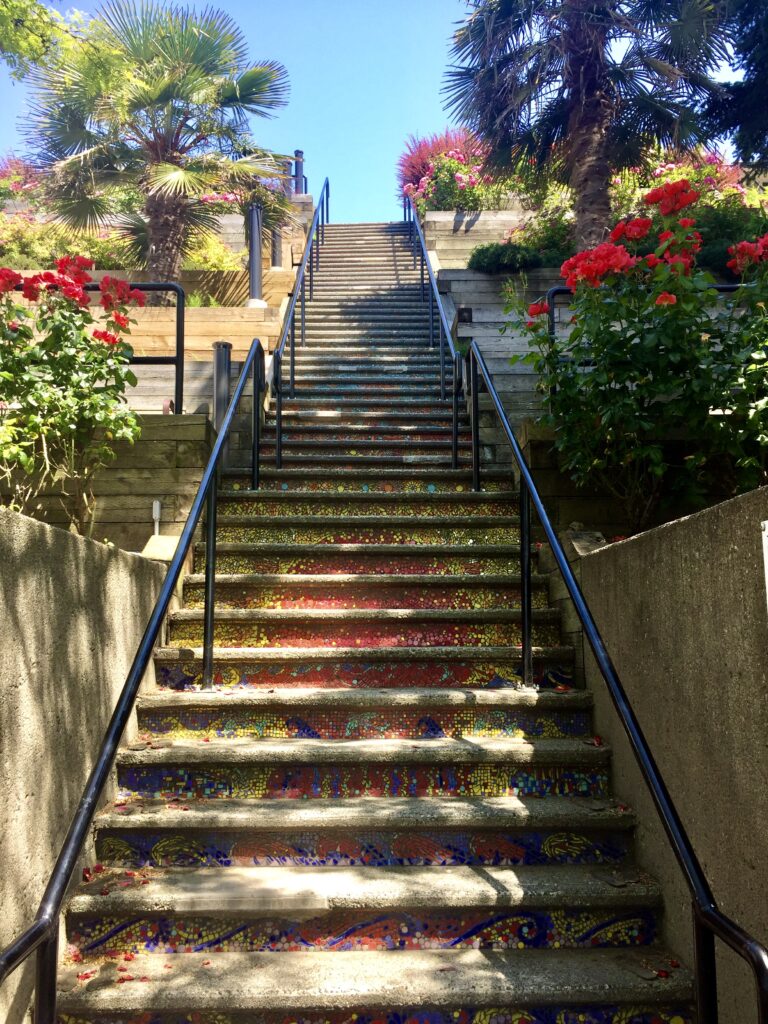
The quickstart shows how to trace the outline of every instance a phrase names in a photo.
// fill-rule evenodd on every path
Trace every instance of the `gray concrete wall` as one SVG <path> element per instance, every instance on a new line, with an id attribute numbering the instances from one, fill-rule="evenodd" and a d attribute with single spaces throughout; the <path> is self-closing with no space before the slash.
<path id="1" fill-rule="evenodd" d="M 768 943 L 768 676 L 768 616 L 762 526 L 768 519 L 768 488 L 763 488 L 618 544 L 609 545 L 579 559 L 583 588 L 721 909 L 762 941 Z M 691 963 L 691 918 L 688 892 L 592 659 L 586 658 L 587 683 L 596 695 L 596 730 L 614 746 L 615 794 L 639 812 L 638 849 L 639 862 L 663 882 L 665 893 L 667 942 Z M 756 1024 L 751 973 L 734 954 L 726 950 L 720 955 L 721 1024 Z"/>
<path id="2" fill-rule="evenodd" d="M 12 940 L 32 919 L 70 821 L 165 574 L 166 566 L 83 539 L 0 507 L 0 798 L 2 802 L 0 837 L 0 947 Z M 16 973 L 0 991 L 0 1019 L 15 1024 L 25 1019 L 34 972 L 31 962 Z"/>
<path id="3" fill-rule="evenodd" d="M 491 242 L 501 242 L 514 229 L 530 218 L 531 214 L 527 212 L 514 200 L 510 200 L 509 209 L 485 211 L 430 211 L 423 216 L 423 228 L 428 249 L 437 252 L 441 268 L 465 269 L 472 250 L 479 245 Z"/>

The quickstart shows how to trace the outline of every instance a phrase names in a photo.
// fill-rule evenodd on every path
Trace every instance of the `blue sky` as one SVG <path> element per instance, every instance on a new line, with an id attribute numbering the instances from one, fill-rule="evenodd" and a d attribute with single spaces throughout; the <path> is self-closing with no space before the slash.
<path id="1" fill-rule="evenodd" d="M 291 80 L 290 101 L 274 120 L 255 119 L 254 133 L 259 143 L 280 152 L 292 153 L 297 148 L 304 149 L 310 191 L 328 175 L 331 186 L 331 218 L 337 221 L 389 220 L 401 215 L 395 199 L 395 164 L 409 133 L 422 135 L 441 130 L 450 122 L 442 106 L 441 91 L 452 31 L 467 12 L 465 0 L 318 0 L 285 0 L 281 3 L 246 0 L 212 0 L 236 19 L 248 37 L 253 60 L 272 59 L 285 64 Z M 0 71 L 0 152 L 24 152 L 19 129 L 25 109 L 26 88 L 11 81 L 4 69 Z M 99 4 L 83 0 L 73 6 L 92 14 Z"/>

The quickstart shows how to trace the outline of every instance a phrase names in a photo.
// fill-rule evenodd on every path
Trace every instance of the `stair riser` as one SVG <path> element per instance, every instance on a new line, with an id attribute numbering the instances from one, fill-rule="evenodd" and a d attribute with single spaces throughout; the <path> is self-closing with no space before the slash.
<path id="1" fill-rule="evenodd" d="M 314 588 L 306 584 L 296 587 L 262 587 L 251 585 L 236 586 L 216 584 L 216 607 L 234 608 L 391 609 L 397 608 L 430 609 L 512 608 L 520 605 L 520 587 L 500 588 L 474 587 L 377 587 L 349 584 L 338 587 L 330 587 L 326 584 Z M 204 588 L 200 585 L 185 586 L 184 599 L 186 608 L 202 608 L 204 604 Z M 534 593 L 534 606 L 540 608 L 547 607 L 547 595 L 540 590 Z"/>
<path id="2" fill-rule="evenodd" d="M 446 429 L 438 429 L 431 433 L 398 433 L 395 427 L 390 433 L 382 430 L 364 430 L 354 433 L 345 428 L 337 430 L 319 428 L 314 430 L 300 429 L 284 424 L 282 438 L 284 446 L 295 445 L 305 445 L 323 446 L 329 450 L 350 454 L 347 449 L 353 449 L 355 453 L 371 453 L 368 449 L 377 449 L 385 446 L 401 450 L 391 452 L 395 454 L 405 454 L 411 452 L 429 452 L 451 447 L 451 433 Z M 274 445 L 274 428 L 267 428 L 262 437 L 265 445 Z M 466 433 L 462 432 L 459 436 L 459 447 L 465 447 L 471 442 Z"/>
<path id="3" fill-rule="evenodd" d="M 356 466 L 368 464 L 397 466 L 417 462 L 421 465 L 437 465 L 449 468 L 453 465 L 450 445 L 427 448 L 416 445 L 385 446 L 384 444 L 361 450 L 354 444 L 336 447 L 285 442 L 282 451 L 282 460 L 285 465 L 314 465 L 337 466 L 352 469 Z M 458 465 L 468 467 L 471 463 L 471 454 L 464 445 L 458 454 Z M 275 459 L 275 446 L 268 443 L 262 448 L 263 458 Z"/>
<path id="4" fill-rule="evenodd" d="M 519 686 L 521 681 L 519 660 L 473 661 L 429 661 L 407 660 L 377 662 L 346 659 L 342 661 L 266 662 L 214 662 L 213 686 L 220 689 L 285 687 L 342 688 L 363 689 L 417 687 L 432 688 L 443 687 L 500 689 Z M 185 659 L 168 663 L 159 661 L 154 665 L 158 687 L 181 691 L 202 689 L 202 667 L 199 660 Z M 559 658 L 550 661 L 537 657 L 534 666 L 534 680 L 539 687 L 550 688 L 573 685 L 572 669 Z"/>
<path id="5" fill-rule="evenodd" d="M 465 797 L 488 798 L 510 796 L 531 797 L 565 796 L 577 798 L 605 799 L 608 793 L 607 769 L 552 766 L 541 767 L 512 764 L 449 765 L 397 764 L 317 764 L 272 765 L 216 763 L 213 748 L 210 765 L 175 765 L 170 763 L 154 766 L 118 765 L 118 783 L 122 794 L 165 799 L 330 799 L 366 797 L 386 798 L 393 797 Z"/>
<path id="6" fill-rule="evenodd" d="M 416 575 L 515 575 L 519 573 L 519 556 L 460 556 L 425 554 L 420 555 L 417 548 L 407 555 L 381 555 L 373 547 L 371 552 L 351 553 L 347 552 L 307 553 L 298 552 L 287 555 L 272 555 L 255 552 L 217 553 L 217 572 L 222 573 L 296 573 L 308 574 L 369 573 L 389 576 L 404 573 Z M 204 556 L 199 550 L 196 554 L 195 571 L 204 571 Z"/>
<path id="7" fill-rule="evenodd" d="M 68 939 L 87 959 L 111 953 L 148 953 L 163 955 L 202 952 L 333 952 L 435 949 L 521 949 L 640 946 L 654 942 L 657 930 L 655 915 L 650 909 L 594 910 L 568 909 L 547 910 L 491 907 L 466 909 L 452 908 L 442 911 L 392 911 L 368 908 L 332 911 L 297 920 L 278 912 L 254 919 L 246 916 L 164 915 L 128 919 L 83 917 L 69 921 Z"/>
<path id="8" fill-rule="evenodd" d="M 591 734 L 591 716 L 588 711 L 557 712 L 496 708 L 458 710 L 454 708 L 430 708 L 426 711 L 385 708 L 346 711 L 332 708 L 323 711 L 312 707 L 269 710 L 229 706 L 225 709 L 200 708 L 173 712 L 141 709 L 138 720 L 141 733 L 176 739 L 199 739 L 203 737 L 292 738 L 312 738 L 329 740 L 434 738 L 438 737 L 553 738 L 586 737 Z"/>
<path id="9" fill-rule="evenodd" d="M 446 544 L 450 545 L 483 544 L 511 544 L 519 542 L 519 531 L 515 526 L 441 527 L 418 526 L 409 527 L 323 526 L 319 527 L 291 525 L 285 519 L 282 524 L 272 524 L 241 526 L 220 525 L 217 531 L 217 543 L 293 544 L 300 545 L 337 544 L 396 544 L 423 545 Z"/>
<path id="10" fill-rule="evenodd" d="M 460 514 L 476 514 L 486 516 L 511 516 L 517 513 L 517 503 L 509 500 L 459 501 L 431 500 L 409 501 L 406 495 L 396 503 L 389 501 L 365 501 L 351 497 L 334 501 L 319 499 L 315 501 L 298 498 L 290 501 L 253 496 L 253 498 L 219 499 L 218 506 L 219 515 L 248 515 L 271 516 L 300 515 L 335 516 L 386 516 L 394 514 L 400 517 L 407 516 L 422 518 Z"/>
<path id="11" fill-rule="evenodd" d="M 310 472 L 299 476 L 278 478 L 271 476 L 263 476 L 260 485 L 262 490 L 327 492 L 340 493 L 437 493 L 441 492 L 466 493 L 471 492 L 471 484 L 465 480 L 457 481 L 436 474 L 433 478 L 409 479 L 384 479 L 371 476 L 364 478 L 359 473 L 343 480 L 313 477 Z M 237 489 L 251 489 L 250 475 L 241 474 L 228 477 L 227 486 Z M 484 479 L 482 483 L 483 491 L 490 493 L 508 489 L 510 482 Z"/>
<path id="12" fill-rule="evenodd" d="M 310 1013 L 242 1013 L 199 1012 L 180 1015 L 176 1012 L 168 1013 L 161 1010 L 118 1017 L 59 1015 L 59 1024 L 490 1024 L 606 1024 L 694 1024 L 695 1018 L 689 1006 L 634 1005 L 630 1008 L 609 1004 L 598 1005 L 569 1004 L 554 1006 L 471 1006 L 459 1005 L 446 1009 L 425 1009 L 421 1006 L 390 1006 L 382 1009 L 363 1006 L 336 1011 L 324 1009 Z M 144 1009 L 147 1005 L 137 992 L 137 1005 Z M 213 959 L 211 969 L 216 969 Z"/>

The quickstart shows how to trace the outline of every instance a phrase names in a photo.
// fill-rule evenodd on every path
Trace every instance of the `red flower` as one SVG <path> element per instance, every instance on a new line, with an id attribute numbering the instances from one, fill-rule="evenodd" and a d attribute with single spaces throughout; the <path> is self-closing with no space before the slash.
<path id="1" fill-rule="evenodd" d="M 768 256 L 768 234 L 752 242 L 742 241 L 733 246 L 729 247 L 728 252 L 733 258 L 725 264 L 736 273 L 741 274 L 749 267 L 758 264 Z"/>
<path id="2" fill-rule="evenodd" d="M 669 240 L 674 238 L 674 232 L 670 230 L 666 230 L 658 235 L 658 239 L 661 244 Z"/>
<path id="3" fill-rule="evenodd" d="M 673 305 L 677 303 L 677 298 L 674 294 L 667 292 L 662 292 L 656 300 L 655 305 Z"/>
<path id="4" fill-rule="evenodd" d="M 549 314 L 550 308 L 547 302 L 543 300 L 543 302 L 531 304 L 528 309 L 528 315 L 531 317 L 536 317 L 542 315 Z"/>
<path id="5" fill-rule="evenodd" d="M 695 226 L 697 220 L 690 218 L 681 218 L 678 222 L 681 227 L 685 228 L 689 228 Z"/>
<path id="6" fill-rule="evenodd" d="M 665 262 L 654 254 L 650 254 L 645 257 L 645 261 L 648 267 L 652 269 L 664 263 Z"/>
<path id="7" fill-rule="evenodd" d="M 22 282 L 22 276 L 16 272 L 8 268 L 0 268 L 0 293 L 13 291 L 18 284 Z"/>
<path id="8" fill-rule="evenodd" d="M 13 320 L 8 323 L 8 329 L 13 332 L 18 331 L 20 326 L 17 320 Z"/>
<path id="9" fill-rule="evenodd" d="M 119 327 L 124 329 L 128 328 L 130 323 L 129 318 L 125 315 L 119 312 L 115 311 L 112 315 L 112 321 Z"/>
<path id="10" fill-rule="evenodd" d="M 115 345 L 119 343 L 119 336 L 115 333 L 104 330 L 95 330 L 93 333 L 93 338 L 109 345 Z"/>
<path id="11" fill-rule="evenodd" d="M 605 242 L 592 249 L 577 254 L 562 264 L 561 273 L 572 291 L 581 280 L 586 284 L 593 287 L 597 286 L 602 278 L 610 274 L 625 272 L 635 266 L 638 258 L 632 257 L 623 245 L 616 245 L 610 242 Z"/>
<path id="12" fill-rule="evenodd" d="M 618 242 L 623 236 L 630 240 L 640 240 L 646 237 L 652 225 L 652 220 L 649 218 L 636 218 L 626 222 L 619 222 L 610 234 L 611 241 Z"/>
<path id="13" fill-rule="evenodd" d="M 22 296 L 29 301 L 36 302 L 39 298 L 40 292 L 40 288 L 36 278 L 29 278 L 24 281 L 22 289 Z"/>
<path id="14" fill-rule="evenodd" d="M 644 203 L 651 205 L 658 205 L 660 213 L 664 216 L 675 213 L 696 202 L 700 197 L 700 193 L 692 189 L 687 178 L 668 183 L 653 189 L 644 197 Z"/>

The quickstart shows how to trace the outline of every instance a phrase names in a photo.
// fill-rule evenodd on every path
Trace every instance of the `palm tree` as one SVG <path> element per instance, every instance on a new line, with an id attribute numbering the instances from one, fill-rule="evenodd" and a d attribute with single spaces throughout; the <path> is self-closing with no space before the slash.
<path id="1" fill-rule="evenodd" d="M 96 229 L 113 212 L 115 197 L 128 192 L 140 196 L 140 210 L 123 217 L 121 226 L 142 254 L 154 279 L 171 280 L 177 278 L 183 258 L 195 234 L 212 229 L 216 221 L 200 198 L 207 192 L 256 189 L 262 179 L 280 177 L 280 164 L 251 140 L 247 115 L 268 116 L 286 102 L 288 89 L 286 70 L 276 62 L 249 63 L 244 35 L 230 16 L 209 6 L 200 12 L 150 1 L 137 6 L 129 0 L 111 0 L 98 12 L 79 44 L 63 47 L 53 67 L 39 69 L 34 77 L 34 103 L 27 134 L 38 163 L 50 170 L 50 197 L 58 217 L 76 229 Z"/>
<path id="2" fill-rule="evenodd" d="M 728 36 L 714 0 L 469 0 L 472 12 L 455 34 L 451 53 L 457 63 L 448 71 L 446 89 L 448 107 L 492 148 L 491 162 L 540 175 L 544 170 L 569 183 L 574 196 L 577 240 L 585 246 L 600 241 L 610 217 L 609 187 L 612 170 L 641 165 L 644 149 L 653 144 L 684 151 L 703 142 L 697 108 L 718 88 L 711 75 L 728 57 Z"/>

